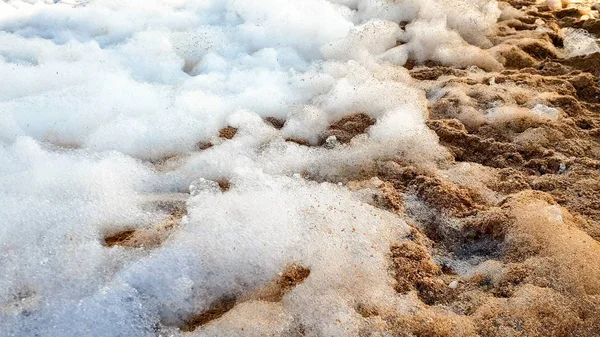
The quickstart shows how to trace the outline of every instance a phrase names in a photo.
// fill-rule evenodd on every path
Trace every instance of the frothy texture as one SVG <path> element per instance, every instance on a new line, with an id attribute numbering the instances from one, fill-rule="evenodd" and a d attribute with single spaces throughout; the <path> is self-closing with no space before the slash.
<path id="1" fill-rule="evenodd" d="M 399 304 L 387 257 L 392 243 L 403 239 L 410 230 L 404 219 L 363 202 L 371 187 L 362 188 L 360 193 L 330 182 L 346 182 L 368 168 L 376 159 L 398 157 L 425 166 L 449 156 L 426 124 L 428 97 L 401 66 L 409 62 L 433 61 L 446 65 L 497 70 L 503 67 L 485 48 L 491 47 L 486 37 L 500 15 L 496 1 L 270 0 L 86 1 L 8 1 L 0 2 L 0 182 L 0 271 L 0 334 L 4 336 L 96 336 L 177 334 L 193 325 L 196 335 L 292 334 L 301 330 L 312 336 L 357 336 L 367 323 L 355 307 L 365 304 L 383 309 L 411 305 L 411 299 Z M 345 144 L 323 135 L 331 124 L 354 113 L 373 118 L 374 124 Z M 294 264 L 311 271 L 291 289 L 282 286 L 280 301 L 267 301 L 260 291 Z M 128 235 L 136 231 L 168 231 L 157 247 L 109 245 L 106 236 L 125 232 L 114 241 L 133 240 Z M 239 302 L 223 319 L 212 322 L 200 313 L 217 314 L 229 297 Z M 172 203 L 187 210 L 176 226 L 163 224 L 172 215 Z M 268 122 L 269 118 L 286 121 L 281 129 Z M 229 134 L 218 136 L 224 127 L 230 127 Z"/>

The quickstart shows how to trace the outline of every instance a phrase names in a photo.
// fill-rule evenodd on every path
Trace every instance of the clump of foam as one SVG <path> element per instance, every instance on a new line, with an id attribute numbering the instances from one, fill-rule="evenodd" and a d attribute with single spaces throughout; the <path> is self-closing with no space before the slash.
<path id="1" fill-rule="evenodd" d="M 559 10 L 563 8 L 563 1 L 561 0 L 547 0 L 546 3 L 547 6 L 552 10 Z"/>
<path id="2" fill-rule="evenodd" d="M 463 67 L 474 65 L 487 70 L 498 70 L 503 67 L 487 52 L 475 46 L 490 47 L 491 43 L 484 37 L 501 14 L 494 1 L 482 6 L 483 11 L 474 11 L 462 2 L 454 4 L 447 4 L 448 14 L 442 14 L 427 6 L 421 9 L 424 14 L 405 26 L 405 31 L 399 34 L 399 38 L 404 44 L 390 50 L 381 56 L 384 60 L 403 65 L 409 58 L 421 63 L 427 60 L 433 60 L 445 65 L 452 65 Z M 473 16 L 470 20 L 464 20 L 464 15 Z M 455 29 L 451 31 L 448 27 Z"/>
<path id="3" fill-rule="evenodd" d="M 600 52 L 600 48 L 595 37 L 585 30 L 581 29 L 566 28 L 561 31 L 564 35 L 564 50 L 567 57 L 573 57 L 595 53 Z"/>
<path id="4" fill-rule="evenodd" d="M 486 111 L 486 119 L 495 123 L 506 123 L 517 120 L 529 120 L 541 123 L 551 121 L 556 121 L 559 116 L 559 111 L 555 108 L 549 107 L 541 104 L 537 104 L 531 109 L 519 107 L 503 106 L 490 109 Z"/>
<path id="5" fill-rule="evenodd" d="M 540 104 L 535 105 L 531 110 L 534 114 L 541 117 L 541 118 L 553 120 L 557 120 L 559 116 L 559 113 L 557 109 Z"/>

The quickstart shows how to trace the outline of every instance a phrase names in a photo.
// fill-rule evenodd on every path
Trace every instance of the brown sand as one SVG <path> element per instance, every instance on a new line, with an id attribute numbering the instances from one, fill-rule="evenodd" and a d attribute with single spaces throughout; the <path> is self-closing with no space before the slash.
<path id="1" fill-rule="evenodd" d="M 455 159 L 446 166 L 451 168 L 460 163 L 474 169 L 487 172 L 482 187 L 457 182 L 461 177 L 453 177 L 443 168 L 437 172 L 397 161 L 382 163 L 376 175 L 387 184 L 386 194 L 390 194 L 390 185 L 402 201 L 395 209 L 388 204 L 374 204 L 385 209 L 405 214 L 417 224 L 413 241 L 399 243 L 391 248 L 390 257 L 398 294 L 415 294 L 423 306 L 410 313 L 359 309 L 370 318 L 379 316 L 386 324 L 381 330 L 394 336 L 600 336 L 600 153 L 600 89 L 596 82 L 600 65 L 600 54 L 561 59 L 558 51 L 562 44 L 559 27 L 585 28 L 595 35 L 600 31 L 597 20 L 586 22 L 580 20 L 582 11 L 572 8 L 554 12 L 540 5 L 537 12 L 529 12 L 522 18 L 499 22 L 492 40 L 499 48 L 505 71 L 484 76 L 471 74 L 464 70 L 430 64 L 411 66 L 413 79 L 447 88 L 446 94 L 431 106 L 429 125 Z M 515 108 L 516 114 L 504 120 L 490 120 L 482 117 L 495 101 Z M 534 106 L 533 102 L 557 108 L 560 118 L 543 120 L 520 112 Z M 479 266 L 490 266 L 462 274 L 440 261 L 465 261 L 477 259 Z M 536 18 L 543 18 L 553 31 L 546 33 L 534 32 Z M 509 1 L 516 8 L 535 5 L 535 1 Z"/>

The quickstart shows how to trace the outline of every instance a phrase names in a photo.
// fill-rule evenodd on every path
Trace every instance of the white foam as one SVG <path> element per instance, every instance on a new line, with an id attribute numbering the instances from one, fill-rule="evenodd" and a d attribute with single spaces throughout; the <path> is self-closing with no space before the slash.
<path id="1" fill-rule="evenodd" d="M 274 279 L 286 266 L 295 263 L 311 268 L 311 275 L 276 304 L 240 303 L 228 315 L 195 331 L 200 335 L 235 335 L 236 327 L 261 328 L 258 315 L 273 334 L 303 326 L 309 335 L 357 335 L 365 320 L 354 308 L 362 302 L 385 308 L 398 306 L 387 260 L 390 244 L 401 239 L 409 227 L 398 217 L 363 203 L 361 195 L 334 184 L 305 181 L 299 175 L 344 182 L 376 159 L 403 155 L 406 159 L 426 164 L 447 156 L 433 132 L 426 128 L 427 100 L 423 91 L 415 86 L 406 70 L 391 63 L 404 64 L 408 58 L 460 66 L 498 67 L 486 50 L 486 34 L 500 14 L 495 1 L 271 0 L 180 0 L 167 2 L 158 0 L 26 1 L 13 0 L 0 2 L 0 189 L 0 270 L 0 335 L 78 336 L 153 335 L 155 327 L 168 334 L 178 334 L 177 325 L 223 296 L 242 296 Z M 155 250 L 103 246 L 103 236 L 119 231 L 146 228 L 169 215 L 151 203 L 174 193 L 188 193 L 188 214 L 165 242 Z M 332 142 L 328 148 L 302 146 L 284 139 L 293 137 L 317 145 L 330 122 L 359 111 L 375 118 L 377 123 L 347 145 Z M 218 130 L 229 125 L 239 130 L 231 141 L 218 138 Z M 174 156 L 167 172 L 156 170 L 150 162 Z M 280 131 L 264 121 L 267 116 L 288 120 Z M 224 177 L 231 181 L 231 190 L 222 193 L 215 182 Z M 212 142 L 214 147 L 198 152 L 197 142 Z M 397 23 L 408 21 L 405 31 Z"/>
<path id="2" fill-rule="evenodd" d="M 600 48 L 597 41 L 599 41 L 595 37 L 585 30 L 581 29 L 566 28 L 561 30 L 564 35 L 564 50 L 567 57 L 573 57 L 591 54 L 595 53 L 600 52 Z"/>

